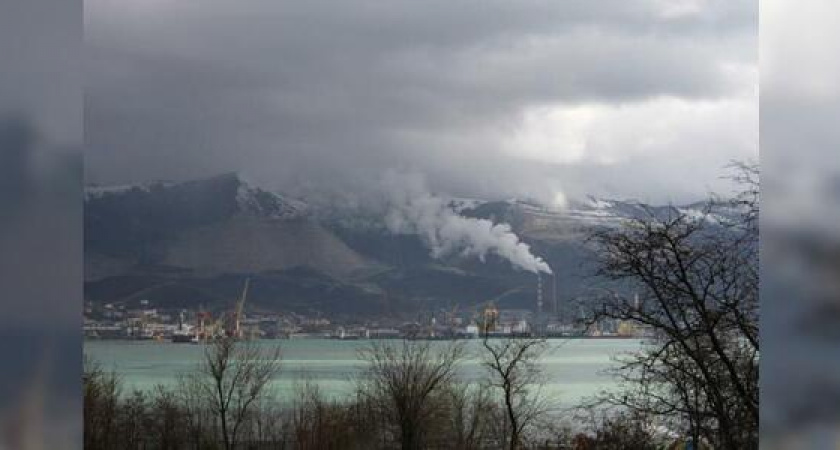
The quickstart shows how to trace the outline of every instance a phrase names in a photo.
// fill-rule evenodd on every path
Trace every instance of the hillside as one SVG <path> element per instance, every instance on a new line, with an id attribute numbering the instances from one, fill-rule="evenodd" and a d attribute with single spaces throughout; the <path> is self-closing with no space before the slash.
<path id="1" fill-rule="evenodd" d="M 457 305 L 470 306 L 493 300 L 502 307 L 533 308 L 537 282 L 535 274 L 515 269 L 508 262 L 490 254 L 484 261 L 457 255 L 434 260 L 423 243 L 416 235 L 395 235 L 387 231 L 380 218 L 355 210 L 322 211 L 306 203 L 252 186 L 234 174 L 180 183 L 157 182 L 117 187 L 90 186 L 85 198 L 85 297 L 94 302 L 138 302 L 141 298 L 161 307 L 228 307 L 247 275 L 253 279 L 249 308 L 271 311 L 317 312 L 327 314 L 399 314 Z M 555 277 L 543 276 L 547 308 L 552 309 L 555 296 L 561 309 L 573 309 L 575 301 L 588 294 L 591 255 L 582 242 L 586 232 L 596 226 L 617 226 L 627 218 L 649 213 L 666 214 L 676 210 L 669 207 L 644 208 L 637 203 L 591 199 L 560 209 L 520 200 L 494 201 L 452 199 L 450 207 L 462 215 L 510 224 L 514 232 L 551 266 Z"/>
<path id="2" fill-rule="evenodd" d="M 153 267 L 165 267 L 189 271 L 194 274 L 209 276 L 231 273 L 256 273 L 272 270 L 282 270 L 300 266 L 314 267 L 332 276 L 345 277 L 354 272 L 371 268 L 375 265 L 353 251 L 331 233 L 307 217 L 305 204 L 250 186 L 235 175 L 225 175 L 209 179 L 176 184 L 158 183 L 113 189 L 93 188 L 87 191 L 85 206 L 86 279 L 92 281 L 105 276 L 134 271 L 147 271 Z"/>

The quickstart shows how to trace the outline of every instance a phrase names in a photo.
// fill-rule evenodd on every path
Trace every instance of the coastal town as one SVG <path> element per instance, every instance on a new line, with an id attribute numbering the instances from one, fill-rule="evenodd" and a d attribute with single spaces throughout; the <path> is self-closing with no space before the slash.
<path id="1" fill-rule="evenodd" d="M 319 314 L 281 313 L 256 313 L 246 314 L 238 309 L 213 315 L 209 311 L 152 307 L 147 300 L 141 300 L 138 308 L 129 308 L 120 303 L 87 304 L 85 309 L 84 334 L 87 339 L 119 339 L 194 342 L 222 335 L 251 339 L 295 339 L 308 338 L 331 339 L 387 339 L 398 338 L 421 339 L 467 339 L 482 336 L 484 331 L 491 337 L 512 337 L 581 338 L 585 337 L 636 338 L 648 336 L 647 330 L 626 322 L 611 320 L 601 320 L 591 323 L 583 317 L 540 317 L 530 310 L 520 309 L 497 309 L 492 303 L 470 309 L 439 310 L 420 313 L 410 318 L 367 318 L 325 317 Z"/>

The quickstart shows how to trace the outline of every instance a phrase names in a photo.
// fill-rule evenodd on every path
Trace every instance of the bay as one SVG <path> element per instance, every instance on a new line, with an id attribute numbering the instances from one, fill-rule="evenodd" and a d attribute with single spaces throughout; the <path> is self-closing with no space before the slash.
<path id="1" fill-rule="evenodd" d="M 617 388 L 617 381 L 605 371 L 616 365 L 615 357 L 642 349 L 642 341 L 637 339 L 602 339 L 553 339 L 548 341 L 546 350 L 537 363 L 542 372 L 544 394 L 550 396 L 558 405 L 570 406 L 602 390 Z M 358 353 L 370 343 L 364 340 L 292 339 L 258 341 L 258 345 L 270 347 L 280 345 L 282 353 L 281 369 L 272 381 L 272 387 L 280 397 L 293 398 L 295 392 L 306 380 L 317 385 L 322 393 L 331 398 L 338 399 L 352 395 L 355 381 L 364 375 L 365 363 Z M 173 386 L 180 375 L 195 370 L 204 355 L 203 345 L 179 344 L 149 341 L 85 341 L 84 354 L 104 369 L 114 371 L 122 378 L 125 394 L 134 390 L 149 390 L 156 385 Z M 477 340 L 469 340 L 465 342 L 468 356 L 459 367 L 459 375 L 466 381 L 476 381 L 487 374 L 481 364 L 481 343 Z M 433 341 L 432 346 L 446 345 L 446 341 Z"/>

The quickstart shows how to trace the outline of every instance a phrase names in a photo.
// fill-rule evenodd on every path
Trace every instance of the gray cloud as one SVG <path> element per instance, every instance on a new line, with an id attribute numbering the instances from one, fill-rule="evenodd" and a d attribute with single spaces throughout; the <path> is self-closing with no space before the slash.
<path id="1" fill-rule="evenodd" d="M 338 2 L 212 1 L 195 2 L 94 0 L 86 4 L 88 63 L 86 110 L 87 165 L 90 182 L 121 182 L 155 178 L 187 178 L 238 169 L 259 183 L 286 190 L 307 186 L 352 189 L 392 167 L 425 173 L 434 188 L 456 195 L 554 197 L 558 191 L 569 197 L 589 194 L 642 197 L 658 200 L 693 198 L 721 185 L 717 178 L 721 167 L 731 159 L 757 156 L 757 5 L 750 1 L 536 2 L 527 6 L 509 2 Z"/>

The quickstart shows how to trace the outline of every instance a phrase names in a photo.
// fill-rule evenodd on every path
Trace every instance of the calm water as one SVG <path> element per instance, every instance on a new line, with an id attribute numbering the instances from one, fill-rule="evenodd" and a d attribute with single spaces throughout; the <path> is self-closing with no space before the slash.
<path id="1" fill-rule="evenodd" d="M 615 382 L 603 371 L 614 364 L 613 357 L 623 353 L 636 351 L 642 346 L 641 341 L 630 339 L 571 339 L 567 340 L 550 340 L 548 350 L 540 361 L 545 380 L 545 392 L 564 404 L 572 404 L 584 397 L 594 394 L 603 389 L 615 386 Z M 282 368 L 272 385 L 282 394 L 292 394 L 304 378 L 317 383 L 323 393 L 337 399 L 352 392 L 353 380 L 361 374 L 365 363 L 358 358 L 358 351 L 366 345 L 366 341 L 348 341 L 309 339 L 260 341 L 260 345 L 281 345 L 283 355 Z M 84 345 L 84 353 L 98 362 L 106 369 L 112 369 L 121 375 L 127 390 L 148 389 L 157 384 L 171 384 L 177 381 L 178 374 L 194 369 L 203 356 L 203 345 L 198 345 L 143 341 L 87 341 Z M 461 366 L 461 375 L 466 379 L 474 379 L 485 374 L 476 353 L 481 349 L 480 341 L 466 341 L 471 356 Z M 433 342 L 439 346 L 443 342 Z"/>

